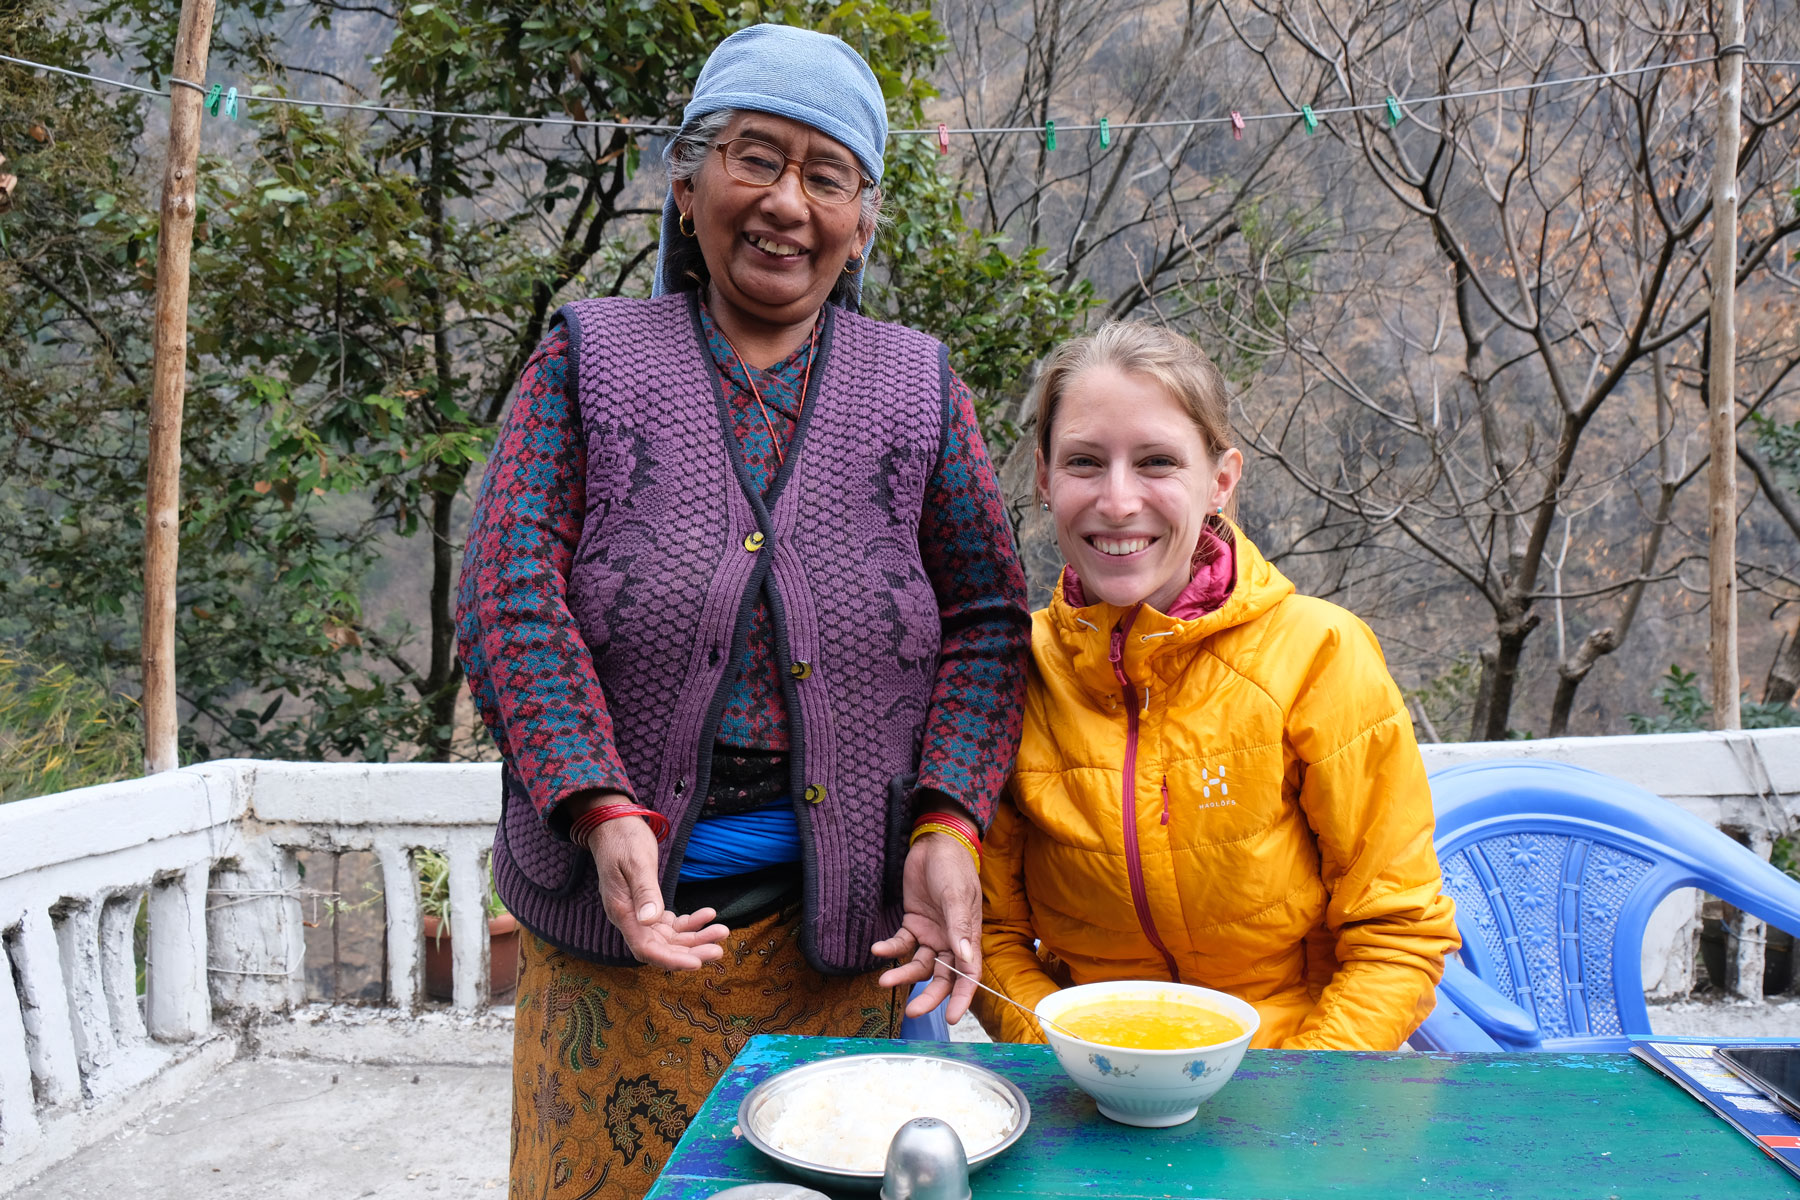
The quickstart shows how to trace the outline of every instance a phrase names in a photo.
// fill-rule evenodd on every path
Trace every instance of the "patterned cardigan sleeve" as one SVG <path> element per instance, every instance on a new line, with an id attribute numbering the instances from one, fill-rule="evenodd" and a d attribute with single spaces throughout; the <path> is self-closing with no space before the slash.
<path id="1" fill-rule="evenodd" d="M 581 632 L 566 603 L 567 581 L 585 513 L 585 449 L 578 415 L 568 400 L 569 338 L 560 324 L 549 332 L 529 360 L 477 495 L 460 578 L 457 615 L 458 644 L 476 708 L 541 817 L 550 820 L 560 802 L 588 788 L 634 795 L 616 747 L 606 701 Z"/>
<path id="2" fill-rule="evenodd" d="M 940 659 L 925 728 L 918 789 L 952 801 L 985 830 L 1020 746 L 1030 632 L 1025 583 L 1003 498 L 983 442 L 969 389 L 953 374 L 946 443 L 937 468 L 927 487 L 919 533 L 922 562 L 937 598 L 942 629 Z"/>

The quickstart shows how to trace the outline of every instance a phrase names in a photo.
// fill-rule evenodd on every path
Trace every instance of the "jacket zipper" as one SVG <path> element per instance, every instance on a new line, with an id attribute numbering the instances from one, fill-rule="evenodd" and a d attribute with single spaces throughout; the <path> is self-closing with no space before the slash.
<path id="1" fill-rule="evenodd" d="M 1123 773 L 1123 831 L 1126 862 L 1134 907 L 1142 932 L 1164 959 L 1172 981 L 1179 982 L 1179 972 L 1175 961 L 1158 934 L 1150 909 L 1142 866 L 1137 824 L 1136 772 L 1140 725 L 1139 710 L 1134 688 L 1123 666 L 1125 639 L 1139 610 L 1135 607 L 1112 632 L 1109 657 L 1121 689 L 1127 717 L 1127 739 Z"/>

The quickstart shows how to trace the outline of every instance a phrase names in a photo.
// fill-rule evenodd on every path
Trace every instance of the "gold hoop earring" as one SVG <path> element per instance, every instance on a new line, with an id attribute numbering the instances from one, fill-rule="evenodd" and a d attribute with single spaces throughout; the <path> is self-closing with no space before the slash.
<path id="1" fill-rule="evenodd" d="M 678 230 L 685 237 L 692 238 L 696 237 L 696 229 L 688 212 L 681 212 L 678 218 Z"/>
<path id="2" fill-rule="evenodd" d="M 855 274 L 863 270 L 866 264 L 866 258 L 860 257 L 847 260 L 843 270 L 845 274 Z"/>

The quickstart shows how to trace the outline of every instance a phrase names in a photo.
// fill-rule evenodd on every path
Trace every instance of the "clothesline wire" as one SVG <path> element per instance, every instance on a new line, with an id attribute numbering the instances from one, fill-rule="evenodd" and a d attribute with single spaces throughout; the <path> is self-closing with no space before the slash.
<path id="1" fill-rule="evenodd" d="M 667 134 L 680 131 L 677 125 L 425 109 L 247 93 L 241 93 L 238 102 L 423 117 L 431 117 L 553 127 L 615 129 L 644 133 Z M 1403 110 L 1461 100 L 1570 86 L 1716 63 L 1722 55 L 1715 55 L 1577 76 L 1409 98 L 1391 97 Z M 1303 119 L 1307 111 L 1293 110 L 1134 122 L 1057 124 L 1057 132 L 1094 132 L 1104 128 L 1110 135 L 1137 129 L 1159 129 Z M 0 54 L 0 61 L 147 95 L 168 98 L 172 93 L 119 79 Z M 1045 135 L 1045 125 L 1020 126 L 903 128 L 890 130 L 890 136 L 976 136 L 1014 134 Z M 1387 96 L 1378 102 L 1311 107 L 1312 117 L 1390 111 Z M 1757 67 L 1800 67 L 1800 60 L 1747 60 L 1746 65 Z M 207 86 L 173 76 L 170 84 L 208 94 Z"/>

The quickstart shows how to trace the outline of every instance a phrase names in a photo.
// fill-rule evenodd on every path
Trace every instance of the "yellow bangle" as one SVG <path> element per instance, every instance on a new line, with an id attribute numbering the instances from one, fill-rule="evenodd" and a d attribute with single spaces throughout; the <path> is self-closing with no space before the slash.
<path id="1" fill-rule="evenodd" d="M 968 851 L 978 871 L 981 865 L 981 856 L 979 850 L 967 837 L 963 832 L 948 824 L 923 819 L 913 830 L 909 838 L 909 846 L 914 843 L 922 836 L 928 833 L 939 833 L 950 837 Z"/>

